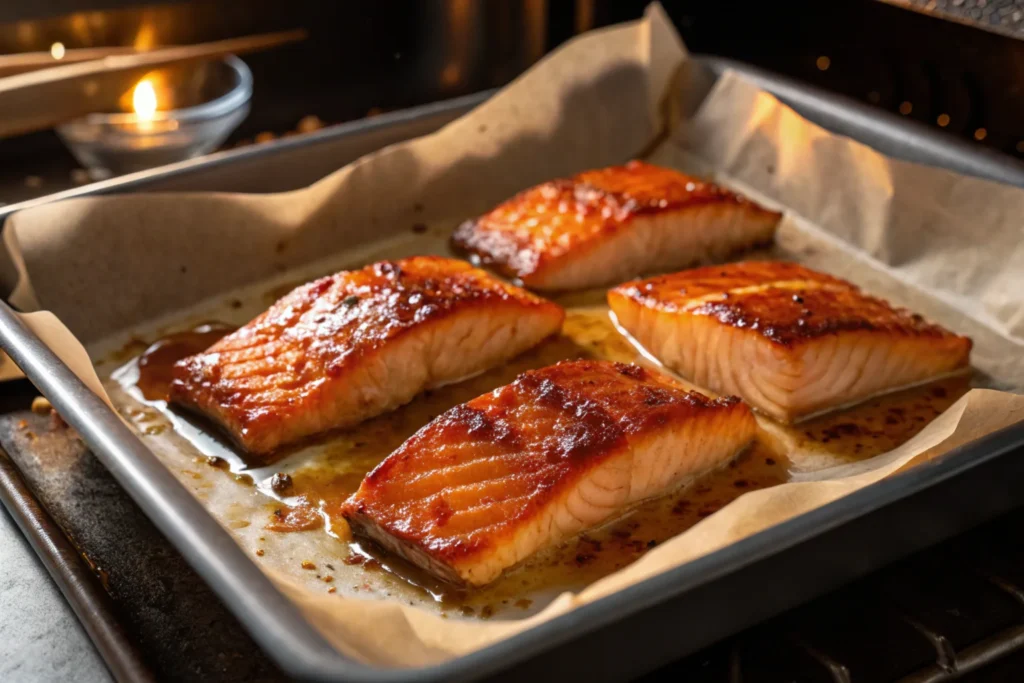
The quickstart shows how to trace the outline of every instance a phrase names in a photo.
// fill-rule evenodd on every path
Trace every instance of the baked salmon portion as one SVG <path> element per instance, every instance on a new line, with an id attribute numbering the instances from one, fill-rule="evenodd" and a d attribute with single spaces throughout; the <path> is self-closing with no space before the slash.
<path id="1" fill-rule="evenodd" d="M 415 257 L 397 261 L 382 261 L 355 271 L 345 271 L 302 285 L 282 298 L 260 316 L 199 354 L 176 363 L 170 390 L 170 402 L 198 411 L 217 422 L 249 453 L 266 454 L 280 446 L 324 431 L 353 425 L 406 403 L 421 391 L 483 372 L 532 347 L 559 330 L 565 312 L 557 305 L 499 280 L 463 261 L 437 257 Z"/>
<path id="2" fill-rule="evenodd" d="M 543 290 L 568 290 L 611 284 L 639 275 L 707 261 L 716 261 L 748 248 L 771 242 L 780 216 L 732 192 L 676 171 L 634 160 L 625 165 L 580 173 L 572 178 L 550 181 L 522 192 L 481 217 L 461 224 L 453 234 L 453 246 L 508 276 L 517 278 L 527 287 Z"/>
<path id="3" fill-rule="evenodd" d="M 343 512 L 353 529 L 446 581 L 477 586 L 486 584 L 536 552 L 618 516 L 644 500 L 660 496 L 733 459 L 754 437 L 757 425 L 750 410 L 736 398 L 712 399 L 686 389 L 662 374 L 636 366 L 602 361 L 568 361 L 520 375 L 514 382 L 450 410 L 421 429 L 366 476 L 357 492 L 345 504 Z"/>
<path id="4" fill-rule="evenodd" d="M 736 394 L 767 415 L 786 423 L 957 372 L 968 367 L 971 340 L 929 323 L 920 316 L 868 295 L 849 282 L 790 263 L 748 262 L 701 268 L 619 285 L 608 293 L 608 302 L 619 324 L 641 345 L 665 365 L 696 384 L 722 394 Z"/>

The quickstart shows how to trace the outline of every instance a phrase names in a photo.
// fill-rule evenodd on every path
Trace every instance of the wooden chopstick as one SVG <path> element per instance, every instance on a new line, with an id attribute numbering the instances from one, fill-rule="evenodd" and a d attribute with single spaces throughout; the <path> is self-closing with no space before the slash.
<path id="1" fill-rule="evenodd" d="M 51 52 L 35 52 L 0 55 L 0 78 L 6 77 L 38 70 L 45 68 L 49 68 L 125 54 L 134 54 L 138 52 L 134 47 L 122 47 L 85 48 L 67 49 L 59 59 L 54 57 Z"/>
<path id="2" fill-rule="evenodd" d="M 4 113 L 0 120 L 0 138 L 53 127 L 57 124 L 95 111 L 99 103 L 108 102 L 127 91 L 134 82 L 153 69 L 171 64 L 205 60 L 231 54 L 242 54 L 265 49 L 304 39 L 307 34 L 302 30 L 255 35 L 193 45 L 169 47 L 129 54 L 111 55 L 95 60 L 56 66 L 0 78 L 0 108 Z"/>

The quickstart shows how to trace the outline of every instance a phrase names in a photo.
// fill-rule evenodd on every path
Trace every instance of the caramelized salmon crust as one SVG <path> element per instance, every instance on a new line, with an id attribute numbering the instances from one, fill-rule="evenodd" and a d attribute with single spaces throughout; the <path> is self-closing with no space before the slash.
<path id="1" fill-rule="evenodd" d="M 512 383 L 452 409 L 422 428 L 367 476 L 342 511 L 356 533 L 367 536 L 445 580 L 482 586 L 534 553 L 617 516 L 642 501 L 665 494 L 702 473 L 727 463 L 753 439 L 757 425 L 749 409 L 736 398 L 713 399 L 684 389 L 668 377 L 642 367 L 602 361 L 570 361 L 522 374 Z"/>
<path id="2" fill-rule="evenodd" d="M 949 374 L 968 367 L 971 340 L 926 321 L 920 316 L 868 295 L 849 282 L 790 263 L 748 262 L 701 268 L 624 284 L 610 291 L 607 298 L 619 324 L 640 344 L 665 365 L 695 383 L 718 393 L 737 394 L 769 416 L 787 422 Z"/>
<path id="3" fill-rule="evenodd" d="M 678 172 L 634 160 L 623 166 L 588 171 L 567 179 L 554 180 L 522 192 L 481 217 L 462 224 L 454 233 L 452 245 L 533 289 L 574 289 L 610 284 L 648 272 L 676 268 L 703 261 L 720 260 L 736 252 L 772 241 L 780 215 L 722 188 Z"/>
<path id="4" fill-rule="evenodd" d="M 533 346 L 559 330 L 564 314 L 559 306 L 496 279 L 463 261 L 438 257 L 415 257 L 397 261 L 381 261 L 356 271 L 343 271 L 296 288 L 251 322 L 199 354 L 180 361 L 174 368 L 170 402 L 200 411 L 218 423 L 249 452 L 263 454 L 285 444 L 329 429 L 350 426 L 406 403 L 423 390 L 482 372 Z"/>

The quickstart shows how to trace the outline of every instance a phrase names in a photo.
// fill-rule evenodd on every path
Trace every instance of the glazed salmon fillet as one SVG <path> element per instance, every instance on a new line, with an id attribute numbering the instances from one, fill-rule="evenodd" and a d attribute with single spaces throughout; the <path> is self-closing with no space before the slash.
<path id="1" fill-rule="evenodd" d="M 175 364 L 170 391 L 170 402 L 198 411 L 218 423 L 248 452 L 263 455 L 285 444 L 331 429 L 350 426 L 405 404 L 423 390 L 480 373 L 532 347 L 559 330 L 565 313 L 559 306 L 499 280 L 463 261 L 437 257 L 415 257 L 402 260 L 378 262 L 356 271 L 344 271 L 298 287 L 257 318 L 207 349 Z"/>
<path id="2" fill-rule="evenodd" d="M 472 254 L 476 259 L 508 276 L 517 278 L 527 287 L 542 290 L 569 290 L 616 283 L 637 275 L 718 260 L 754 246 L 771 243 L 780 215 L 726 190 L 678 172 L 637 160 L 622 166 L 584 172 L 567 179 L 553 180 L 522 192 L 481 217 L 462 224 L 453 234 L 453 248 Z"/>
<path id="3" fill-rule="evenodd" d="M 642 346 L 666 366 L 696 384 L 718 393 L 739 395 L 757 409 L 786 423 L 967 369 L 972 341 L 928 322 L 920 316 L 868 295 L 849 282 L 790 263 L 748 262 L 701 268 L 624 284 L 609 291 L 608 302 L 619 324 Z"/>
<path id="4" fill-rule="evenodd" d="M 750 410 L 736 398 L 713 399 L 685 389 L 664 375 L 638 366 L 601 361 L 568 361 L 520 375 L 514 382 L 454 408 L 429 423 L 367 475 L 357 492 L 345 503 L 343 512 L 353 529 L 446 581 L 477 586 L 486 584 L 535 553 L 618 516 L 644 500 L 660 496 L 731 460 L 753 440 L 757 425 Z"/>

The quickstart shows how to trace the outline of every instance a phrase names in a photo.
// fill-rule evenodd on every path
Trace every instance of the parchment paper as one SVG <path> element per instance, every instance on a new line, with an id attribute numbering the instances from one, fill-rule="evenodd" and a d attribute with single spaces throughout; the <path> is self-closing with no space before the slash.
<path id="1" fill-rule="evenodd" d="M 896 161 L 814 126 L 736 75 L 726 74 L 695 113 L 674 126 L 673 113 L 694 111 L 684 47 L 657 5 L 643 21 L 589 34 L 560 49 L 478 109 L 435 134 L 370 155 L 303 191 L 271 196 L 180 194 L 72 200 L 14 215 L 4 237 L 11 256 L 6 278 L 17 285 L 18 303 L 52 310 L 98 357 L 138 327 L 187 319 L 174 311 L 315 260 L 385 236 L 403 234 L 413 222 L 450 222 L 475 214 L 520 189 L 555 176 L 614 163 L 653 149 L 652 160 L 708 174 L 787 213 L 778 237 L 783 248 L 803 262 L 835 272 L 976 339 L 973 362 L 991 385 L 1019 391 L 1024 385 L 1024 266 L 1020 241 L 1024 193 L 1008 187 Z M 379 665 L 416 666 L 466 653 L 840 497 L 915 463 L 1024 419 L 1024 397 L 1011 393 L 975 388 L 905 445 L 887 454 L 844 467 L 803 472 L 791 483 L 749 493 L 624 569 L 577 593 L 560 595 L 540 613 L 525 619 L 452 619 L 400 602 L 324 594 L 323 585 L 269 562 L 261 565 L 340 651 Z M 247 549 L 252 547 L 251 509 L 261 503 L 189 475 L 175 472 Z M 305 552 L 300 534 L 287 534 L 267 556 L 293 559 Z M 47 340 L 62 355 L 81 348 L 69 334 Z M 170 463 L 177 456 L 170 451 L 157 454 Z"/>

